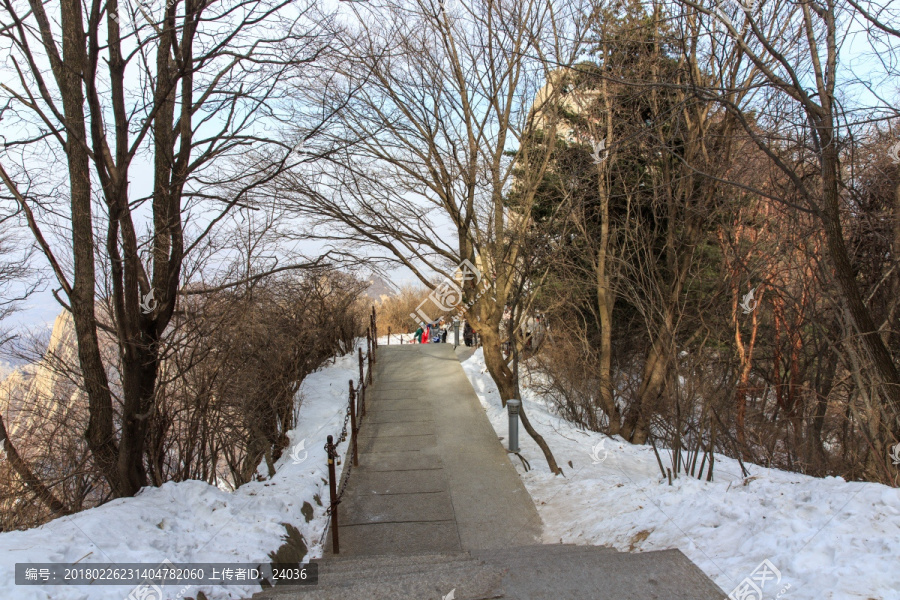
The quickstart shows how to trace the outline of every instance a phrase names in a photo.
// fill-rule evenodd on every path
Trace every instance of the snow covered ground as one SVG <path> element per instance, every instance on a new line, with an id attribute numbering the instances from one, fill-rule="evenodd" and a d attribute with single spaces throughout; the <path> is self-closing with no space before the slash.
<path id="1" fill-rule="evenodd" d="M 13 586 L 15 563 L 65 562 L 149 563 L 156 566 L 166 560 L 176 563 L 269 563 L 268 553 L 277 549 L 286 531 L 283 522 L 297 527 L 310 547 L 310 557 L 322 556 L 320 541 L 326 524 L 325 509 L 315 498 L 328 502 L 326 459 L 324 445 L 327 434 L 338 435 L 346 409 L 348 380 L 358 378 L 356 355 L 350 353 L 305 378 L 297 398 L 302 401 L 297 428 L 290 432 L 291 448 L 276 464 L 277 474 L 269 481 L 251 482 L 230 493 L 199 481 L 168 483 L 158 488 L 145 488 L 137 497 L 117 500 L 96 508 L 56 520 L 29 531 L 0 533 L 0 581 L 6 582 L 0 596 L 17 600 L 126 600 L 134 586 Z M 261 588 L 256 584 L 234 586 L 180 588 L 169 586 L 162 588 L 168 599 L 194 597 L 200 589 L 211 599 L 248 598 Z M 162 600 L 151 594 L 147 599 Z M 343 454 L 346 444 L 338 449 Z"/>
<path id="2" fill-rule="evenodd" d="M 661 475 L 652 449 L 578 429 L 553 414 L 539 396 L 525 388 L 524 405 L 535 428 L 545 437 L 566 477 L 553 477 L 541 452 L 524 430 L 520 434 L 520 448 L 534 469 L 526 473 L 517 459 L 513 460 L 537 506 L 545 526 L 544 542 L 607 545 L 622 551 L 646 551 L 678 547 L 728 594 L 748 579 L 758 586 L 764 578 L 763 598 L 791 600 L 863 599 L 900 600 L 900 491 L 880 484 L 847 482 L 839 478 L 820 479 L 747 464 L 750 475 L 746 486 L 737 461 L 716 454 L 714 483 L 681 477 L 670 487 Z M 508 418 L 479 351 L 462 364 L 499 436 L 507 436 Z M 660 451 L 665 466 L 670 460 L 666 451 Z M 734 597 L 758 600 L 757 595 Z M 757 568 L 768 559 L 763 571 Z"/>
<path id="3" fill-rule="evenodd" d="M 681 477 L 671 487 L 661 478 L 651 449 L 577 429 L 552 413 L 540 398 L 526 389 L 524 401 L 533 424 L 546 437 L 567 477 L 552 477 L 536 444 L 524 434 L 519 437 L 523 452 L 534 469 L 521 475 L 545 523 L 545 542 L 611 545 L 624 552 L 679 548 L 728 593 L 747 579 L 767 559 L 770 577 L 763 586 L 765 600 L 850 599 L 900 600 L 900 491 L 877 484 L 846 482 L 838 478 L 817 479 L 748 464 L 752 476 L 745 486 L 737 462 L 717 454 L 714 483 Z M 315 498 L 327 499 L 324 436 L 338 433 L 346 405 L 347 381 L 357 376 L 356 355 L 349 355 L 309 376 L 302 385 L 299 426 L 291 432 L 292 450 L 280 459 L 274 479 L 250 483 L 230 493 L 197 481 L 168 484 L 27 531 L 0 533 L 0 580 L 12 582 L 16 562 L 228 562 L 263 563 L 280 544 L 285 522 L 296 526 L 310 545 L 309 557 L 321 556 L 320 540 L 325 526 L 325 509 Z M 7 584 L 0 597 L 21 600 L 126 600 L 132 588 L 119 586 L 15 587 Z M 507 436 L 507 418 L 479 351 L 463 365 L 499 435 Z M 164 589 L 167 598 L 192 597 L 201 589 L 212 599 L 247 598 L 260 588 L 255 585 Z"/>

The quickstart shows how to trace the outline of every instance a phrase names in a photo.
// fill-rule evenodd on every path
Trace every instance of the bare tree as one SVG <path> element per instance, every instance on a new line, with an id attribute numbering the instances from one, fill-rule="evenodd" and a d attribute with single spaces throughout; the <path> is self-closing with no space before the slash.
<path id="1" fill-rule="evenodd" d="M 870 86 L 853 72 L 852 60 L 841 60 L 841 52 L 847 53 L 842 42 L 857 22 L 865 22 L 889 36 L 885 39 L 889 53 L 896 53 L 896 33 L 886 20 L 893 12 L 883 12 L 876 3 L 844 3 L 833 0 L 796 2 L 790 1 L 764 2 L 747 8 L 738 3 L 726 4 L 713 1 L 677 0 L 685 11 L 685 20 L 697 24 L 697 34 L 704 39 L 701 54 L 714 64 L 730 64 L 735 77 L 731 86 L 710 85 L 695 81 L 697 93 L 724 106 L 750 137 L 791 182 L 803 206 L 793 205 L 813 214 L 821 224 L 835 278 L 852 323 L 881 384 L 879 392 L 893 416 L 895 430 L 900 418 L 900 378 L 891 351 L 880 336 L 876 320 L 864 299 L 847 246 L 842 220 L 847 172 L 842 166 L 842 153 L 857 124 L 897 116 L 896 107 L 881 100 L 878 88 L 870 88 L 867 96 L 875 100 L 867 106 L 855 105 L 848 95 L 843 97 L 838 86 L 866 88 Z M 803 177 L 809 163 L 816 165 L 816 177 Z M 803 141 L 802 147 L 783 143 L 791 138 Z M 881 72 L 891 74 L 894 68 L 888 60 Z M 874 73 L 867 73 L 864 79 L 871 81 Z M 779 200 L 789 202 L 783 195 Z"/>
<path id="2" fill-rule="evenodd" d="M 310 23 L 311 4 L 298 7 L 289 1 L 177 0 L 156 6 L 121 4 L 114 0 L 62 0 L 57 4 L 19 0 L 4 0 L 0 40 L 8 57 L 2 104 L 7 138 L 0 160 L 0 175 L 57 281 L 60 302 L 72 313 L 77 336 L 80 370 L 90 407 L 86 438 L 97 466 L 117 496 L 130 496 L 149 481 L 144 460 L 145 442 L 159 396 L 160 340 L 174 313 L 188 257 L 199 250 L 231 211 L 253 202 L 252 190 L 294 162 L 288 152 L 293 145 L 273 136 L 271 127 L 291 115 L 279 113 L 278 101 L 291 79 L 297 80 L 317 60 L 327 43 L 328 17 Z M 97 297 L 101 278 L 109 284 L 110 324 L 121 358 L 122 413 L 117 424 L 111 385 L 100 347 Z"/>
<path id="3" fill-rule="evenodd" d="M 537 148 L 522 141 L 538 128 L 554 139 L 557 118 L 551 107 L 558 90 L 541 89 L 555 71 L 572 65 L 583 49 L 585 31 L 593 13 L 588 5 L 574 1 L 546 3 L 534 0 L 512 3 L 483 0 L 473 3 L 433 3 L 423 0 L 389 2 L 382 6 L 354 5 L 357 22 L 341 39 L 341 59 L 333 64 L 337 77 L 327 79 L 312 93 L 337 97 L 331 104 L 340 102 L 348 88 L 360 85 L 333 132 L 333 146 L 348 148 L 334 157 L 332 176 L 320 182 L 316 202 L 296 201 L 296 211 L 316 221 L 316 235 L 337 242 L 377 249 L 378 254 L 411 269 L 426 286 L 433 287 L 432 272 L 453 279 L 456 266 L 465 260 L 483 274 L 483 282 L 469 272 L 462 289 L 466 315 L 484 343 L 485 361 L 505 403 L 517 394 L 513 373 L 501 352 L 499 327 L 520 256 L 522 234 L 530 227 L 532 198 L 553 147 Z M 308 195 L 309 178 L 283 178 L 275 193 Z M 515 208 L 508 207 L 504 199 L 515 188 L 521 200 Z M 535 166 L 514 177 L 517 163 Z M 449 288 L 435 290 L 447 302 Z M 553 470 L 558 470 L 548 449 L 544 449 Z"/>

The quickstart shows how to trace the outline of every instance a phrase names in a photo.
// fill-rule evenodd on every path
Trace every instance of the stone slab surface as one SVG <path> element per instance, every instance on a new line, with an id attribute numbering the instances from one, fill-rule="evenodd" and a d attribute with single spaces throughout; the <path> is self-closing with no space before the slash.
<path id="1" fill-rule="evenodd" d="M 407 494 L 441 492 L 447 492 L 447 482 L 439 469 L 414 470 L 406 469 L 407 470 L 387 471 L 382 472 L 366 470 L 352 473 L 357 480 L 351 490 L 348 485 L 347 494 L 353 494 L 366 496 L 371 495 Z"/>
<path id="2" fill-rule="evenodd" d="M 258 595 L 260 599 L 276 598 L 306 600 L 338 597 L 335 592 L 340 591 L 348 597 L 372 600 L 421 600 L 426 599 L 483 600 L 489 598 L 516 600 L 722 600 L 726 595 L 677 549 L 630 554 L 602 547 L 562 545 L 515 546 L 502 549 L 408 555 L 392 555 L 331 559 L 320 562 L 320 582 L 317 588 L 272 590 Z"/>
<path id="3" fill-rule="evenodd" d="M 453 526 L 452 547 L 461 549 L 496 548 L 514 541 L 533 544 L 542 529 L 534 504 L 508 458 L 461 367 L 453 346 L 448 344 L 385 346 L 378 349 L 374 383 L 366 392 L 367 415 L 361 419 L 358 446 L 360 465 L 350 478 L 343 502 L 339 506 L 341 556 L 407 552 L 412 547 L 422 551 L 448 549 L 448 541 L 423 528 L 425 537 L 411 544 L 409 523 L 439 522 Z M 353 526 L 354 533 L 344 540 L 344 530 Z"/>
<path id="4" fill-rule="evenodd" d="M 446 491 L 400 494 L 360 494 L 356 490 L 352 495 L 349 491 L 340 505 L 340 525 L 364 524 L 435 521 L 452 521 L 453 509 L 449 495 Z M 353 547 L 347 545 L 348 552 Z"/>
<path id="5" fill-rule="evenodd" d="M 437 437 L 435 434 L 417 434 L 413 431 L 411 435 L 379 437 L 360 436 L 358 443 L 359 451 L 372 454 L 381 453 L 413 452 L 436 447 Z"/>
<path id="6" fill-rule="evenodd" d="M 389 452 L 370 455 L 365 454 L 360 456 L 359 472 L 371 472 L 378 471 L 389 472 L 393 471 L 398 472 L 412 470 L 417 471 L 442 468 L 442 463 L 439 456 L 432 452 L 421 451 L 419 452 Z"/>
<path id="7" fill-rule="evenodd" d="M 417 408 L 419 409 L 399 410 L 368 410 L 367 414 L 363 419 L 364 423 L 374 422 L 375 423 L 413 423 L 433 420 L 433 414 L 431 410 L 426 408 Z"/>
<path id="8" fill-rule="evenodd" d="M 436 431 L 435 426 L 433 421 L 422 421 L 418 422 L 386 422 L 367 423 L 365 430 L 360 432 L 360 437 L 386 437 L 403 436 L 412 434 L 428 434 L 435 435 Z"/>
<path id="9" fill-rule="evenodd" d="M 431 522 L 381 523 L 374 523 L 362 525 L 341 526 L 340 533 L 341 555 L 354 551 L 353 556 L 367 555 L 390 554 L 395 553 L 399 547 L 405 552 L 413 552 L 457 551 L 461 550 L 455 523 L 451 521 L 429 521 Z M 330 536 L 326 538 L 328 545 L 326 550 L 331 557 Z"/>
<path id="10" fill-rule="evenodd" d="M 536 509 L 456 359 L 469 356 L 473 349 L 437 344 L 380 347 L 375 382 L 367 397 L 368 414 L 362 421 L 359 464 L 354 470 L 339 510 L 341 554 L 332 554 L 329 535 L 318 586 L 278 588 L 255 594 L 254 599 L 334 600 L 347 598 L 373 600 L 483 600 L 722 600 L 726 595 L 677 549 L 631 554 L 610 548 L 554 544 L 537 545 L 542 526 Z"/>

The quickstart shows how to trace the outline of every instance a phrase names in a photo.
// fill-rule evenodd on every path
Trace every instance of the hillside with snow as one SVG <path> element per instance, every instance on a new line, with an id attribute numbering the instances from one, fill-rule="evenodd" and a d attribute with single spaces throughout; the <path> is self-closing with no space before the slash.
<path id="1" fill-rule="evenodd" d="M 58 519 L 32 530 L 0 533 L 0 579 L 13 582 L 15 563 L 59 562 L 64 563 L 148 563 L 156 566 L 167 560 L 174 563 L 269 563 L 268 554 L 278 549 L 286 533 L 285 523 L 297 527 L 309 547 L 308 557 L 321 556 L 320 542 L 326 525 L 325 510 L 321 500 L 328 497 L 324 443 L 326 435 L 339 433 L 347 402 L 347 382 L 358 374 L 355 353 L 337 359 L 305 379 L 296 398 L 300 406 L 298 426 L 289 433 L 292 448 L 276 463 L 277 474 L 269 480 L 249 482 L 231 493 L 200 481 L 170 482 L 157 488 L 147 487 L 135 497 L 115 500 L 99 507 Z M 121 600 L 129 595 L 130 587 L 108 586 L 15 586 L 0 595 L 20 600 Z M 261 588 L 255 584 L 222 586 L 165 587 L 166 599 L 195 597 L 202 590 L 210 600 L 248 598 Z"/>
<path id="2" fill-rule="evenodd" d="M 520 444 L 533 469 L 525 473 L 519 459 L 513 460 L 544 521 L 544 542 L 608 545 L 623 551 L 639 552 L 678 547 L 728 593 L 769 560 L 774 578 L 764 583 L 764 597 L 797 600 L 859 599 L 900 600 L 900 572 L 896 569 L 900 548 L 900 490 L 873 483 L 846 482 L 838 478 L 819 479 L 747 464 L 751 477 L 743 478 L 737 462 L 717 454 L 714 482 L 679 477 L 671 487 L 660 475 L 652 449 L 578 429 L 553 414 L 546 403 L 526 388 L 524 402 L 533 425 L 545 436 L 566 476 L 552 476 L 536 444 L 522 432 Z M 297 399 L 301 402 L 299 424 L 290 434 L 292 450 L 277 462 L 277 473 L 271 480 L 251 482 L 230 493 L 198 481 L 171 483 L 27 531 L 0 533 L 0 577 L 12 581 L 16 562 L 232 562 L 265 563 L 284 537 L 286 523 L 296 526 L 310 547 L 306 558 L 319 557 L 326 520 L 321 498 L 327 498 L 324 437 L 339 430 L 346 404 L 346 382 L 356 375 L 355 357 L 350 354 L 306 378 Z M 120 586 L 15 587 L 15 600 L 121 600 L 131 591 Z M 479 351 L 462 364 L 499 436 L 507 436 L 507 417 Z M 201 590 L 212 600 L 248 598 L 260 587 L 251 584 L 225 587 L 164 588 L 168 598 L 193 597 Z"/>
<path id="3" fill-rule="evenodd" d="M 790 600 L 900 600 L 900 490 L 875 483 L 848 482 L 832 477 L 820 479 L 744 463 L 751 475 L 745 479 L 736 460 L 716 454 L 713 482 L 681 476 L 670 485 L 661 475 L 651 446 L 637 446 L 593 432 L 583 431 L 556 416 L 542 398 L 523 387 L 523 404 L 535 429 L 546 439 L 566 477 L 553 477 L 536 443 L 522 430 L 519 435 L 521 452 L 534 467 L 526 473 L 518 459 L 512 458 L 544 521 L 544 542 L 606 545 L 633 552 L 678 548 L 728 593 L 735 589 L 767 559 L 779 576 L 766 582 L 763 597 Z M 508 418 L 480 351 L 462 364 L 499 436 L 507 436 Z M 665 465 L 669 453 L 660 451 Z"/>

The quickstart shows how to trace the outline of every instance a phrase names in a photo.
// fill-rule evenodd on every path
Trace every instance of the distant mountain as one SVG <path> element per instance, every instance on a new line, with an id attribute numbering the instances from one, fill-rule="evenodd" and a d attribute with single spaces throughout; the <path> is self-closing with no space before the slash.
<path id="1" fill-rule="evenodd" d="M 0 361 L 0 384 L 14 371 L 15 371 L 16 367 L 10 363 L 5 361 Z"/>
<path id="2" fill-rule="evenodd" d="M 370 298 L 376 301 L 381 301 L 397 294 L 397 288 L 377 275 L 373 274 L 366 280 L 369 285 L 366 291 L 366 295 Z"/>

